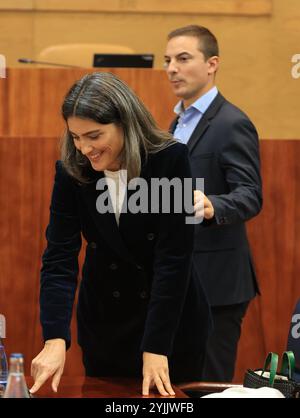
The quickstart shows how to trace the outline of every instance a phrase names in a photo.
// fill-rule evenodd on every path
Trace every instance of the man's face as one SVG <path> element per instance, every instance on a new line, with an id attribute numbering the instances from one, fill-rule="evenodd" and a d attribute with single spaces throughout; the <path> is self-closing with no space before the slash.
<path id="1" fill-rule="evenodd" d="M 165 65 L 166 71 L 175 95 L 183 100 L 186 108 L 213 87 L 214 83 L 214 74 L 218 67 L 218 57 L 212 57 L 206 60 L 203 53 L 199 50 L 199 40 L 193 36 L 180 36 L 170 39 L 167 45 L 165 55 Z"/>

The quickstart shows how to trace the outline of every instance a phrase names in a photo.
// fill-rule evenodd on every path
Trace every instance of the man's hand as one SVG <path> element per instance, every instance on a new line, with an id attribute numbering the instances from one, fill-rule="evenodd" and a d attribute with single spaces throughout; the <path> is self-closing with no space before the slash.
<path id="1" fill-rule="evenodd" d="M 31 374 L 34 380 L 34 384 L 30 390 L 31 393 L 35 393 L 46 381 L 49 377 L 53 376 L 52 383 L 52 388 L 55 393 L 57 390 L 64 367 L 65 362 L 66 350 L 66 345 L 64 339 L 50 339 L 52 340 L 47 340 L 43 349 L 33 360 L 31 366 Z"/>
<path id="2" fill-rule="evenodd" d="M 175 395 L 175 393 L 172 388 L 169 375 L 168 363 L 168 359 L 166 356 L 145 352 L 143 354 L 143 381 L 142 394 L 146 396 L 149 395 L 149 388 L 155 385 L 157 388 L 160 394 L 164 396 Z"/>
<path id="3" fill-rule="evenodd" d="M 205 196 L 203 192 L 199 190 L 195 190 L 194 193 L 194 205 L 195 217 L 197 218 L 199 217 L 207 219 L 212 219 L 214 216 L 214 209 L 212 204 L 210 200 Z"/>

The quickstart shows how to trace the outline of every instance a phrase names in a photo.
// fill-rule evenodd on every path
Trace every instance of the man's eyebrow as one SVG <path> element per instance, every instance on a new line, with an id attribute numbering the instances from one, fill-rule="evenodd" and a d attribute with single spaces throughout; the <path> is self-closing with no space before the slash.
<path id="1" fill-rule="evenodd" d="M 176 55 L 175 54 L 175 58 L 178 58 L 184 55 L 189 55 L 191 56 L 192 54 L 186 51 L 184 51 L 180 53 Z M 166 58 L 170 58 L 170 56 L 166 55 L 164 56 L 165 60 Z"/>
<path id="2" fill-rule="evenodd" d="M 95 133 L 97 133 L 101 130 L 99 129 L 97 130 L 95 130 L 87 132 L 82 134 L 81 136 L 85 136 Z M 74 135 L 75 136 L 79 136 L 73 132 L 70 130 L 69 129 L 70 134 Z"/>

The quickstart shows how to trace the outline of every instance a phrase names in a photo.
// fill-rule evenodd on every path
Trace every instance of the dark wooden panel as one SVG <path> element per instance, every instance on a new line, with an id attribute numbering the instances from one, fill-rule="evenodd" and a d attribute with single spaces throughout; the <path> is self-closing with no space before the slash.
<path id="1" fill-rule="evenodd" d="M 300 163 L 299 159 L 300 151 L 300 141 L 287 140 L 281 141 L 261 141 L 262 170 L 263 176 L 264 204 L 263 209 L 260 215 L 248 223 L 249 236 L 261 289 L 261 297 L 256 298 L 252 303 L 246 316 L 239 348 L 239 353 L 235 380 L 240 382 L 247 367 L 257 368 L 262 366 L 266 354 L 270 351 L 282 352 L 286 347 L 288 331 L 293 310 L 296 302 L 300 297 L 300 282 L 299 278 L 300 264 L 300 244 L 298 239 L 300 230 Z"/>
<path id="2" fill-rule="evenodd" d="M 7 78 L 2 80 L 0 86 L 0 136 L 28 136 L 43 137 L 60 136 L 63 131 L 64 125 L 60 113 L 62 102 L 66 93 L 73 83 L 84 75 L 89 70 L 65 69 L 37 69 L 16 68 L 7 70 Z M 162 128 L 167 129 L 173 116 L 173 109 L 176 99 L 171 91 L 165 72 L 161 70 L 143 69 L 103 69 L 103 71 L 109 71 L 115 74 L 129 85 L 139 96 L 153 115 L 157 122 Z"/>
<path id="3" fill-rule="evenodd" d="M 44 138 L 42 142 L 39 138 L 0 138 L 0 261 L 0 312 L 7 317 L 7 338 L 5 342 L 7 353 L 16 352 L 22 352 L 25 356 L 26 372 L 29 373 L 29 369 L 32 358 L 43 348 L 39 318 L 38 298 L 39 292 L 39 274 L 41 263 L 41 257 L 45 244 L 45 229 L 48 222 L 50 197 L 53 184 L 54 164 L 59 154 L 58 149 L 58 140 L 54 138 Z M 79 348 L 74 344 L 70 351 L 66 368 L 66 373 L 73 373 L 80 375 L 83 371 L 79 354 Z M 75 329 L 73 323 L 73 330 L 75 334 Z"/>
<path id="4" fill-rule="evenodd" d="M 120 378 L 107 378 L 109 377 L 96 378 L 77 376 L 68 377 L 63 376 L 57 393 L 53 392 L 49 382 L 44 385 L 34 396 L 36 398 L 113 398 L 144 398 L 142 394 L 142 379 Z M 176 398 L 187 398 L 188 396 L 180 388 L 175 386 L 174 389 Z M 150 389 L 149 396 L 145 396 L 145 398 L 161 398 L 161 396 L 155 388 Z M 30 388 L 33 382 L 33 378 L 27 377 L 27 382 Z"/>
<path id="5" fill-rule="evenodd" d="M 22 351 L 26 357 L 26 368 L 28 374 L 31 360 L 39 351 L 42 346 L 38 306 L 39 274 L 41 255 L 45 246 L 44 233 L 48 221 L 49 201 L 53 183 L 54 163 L 58 155 L 58 140 L 54 138 L 41 138 L 1 137 L 0 143 L 0 312 L 7 316 L 7 352 Z M 246 367 L 260 367 L 268 350 L 280 352 L 285 348 L 290 319 L 295 302 L 300 296 L 300 282 L 298 276 L 300 269 L 300 245 L 298 239 L 300 226 L 299 169 L 300 141 L 262 141 L 261 146 L 264 189 L 264 207 L 262 213 L 247 225 L 262 293 L 251 305 L 245 320 L 240 344 L 235 381 L 240 381 Z M 65 375 L 79 375 L 83 372 L 79 348 L 76 343 L 75 324 L 73 320 L 73 344 L 68 354 Z"/>
<path id="6" fill-rule="evenodd" d="M 8 122 L 5 116 L 6 116 L 6 112 L 5 107 L 7 106 L 8 94 L 8 86 L 7 79 L 1 78 L 0 79 L 0 135 L 3 133 L 8 131 L 7 122 L 8 124 Z"/>

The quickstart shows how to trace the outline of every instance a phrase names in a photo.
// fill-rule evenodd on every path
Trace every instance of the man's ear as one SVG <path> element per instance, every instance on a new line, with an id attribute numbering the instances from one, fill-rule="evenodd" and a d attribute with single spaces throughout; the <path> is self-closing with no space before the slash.
<path id="1" fill-rule="evenodd" d="M 218 56 L 211 56 L 207 61 L 209 65 L 208 68 L 208 74 L 211 74 L 209 75 L 216 73 L 219 67 L 219 61 L 220 61 Z"/>

